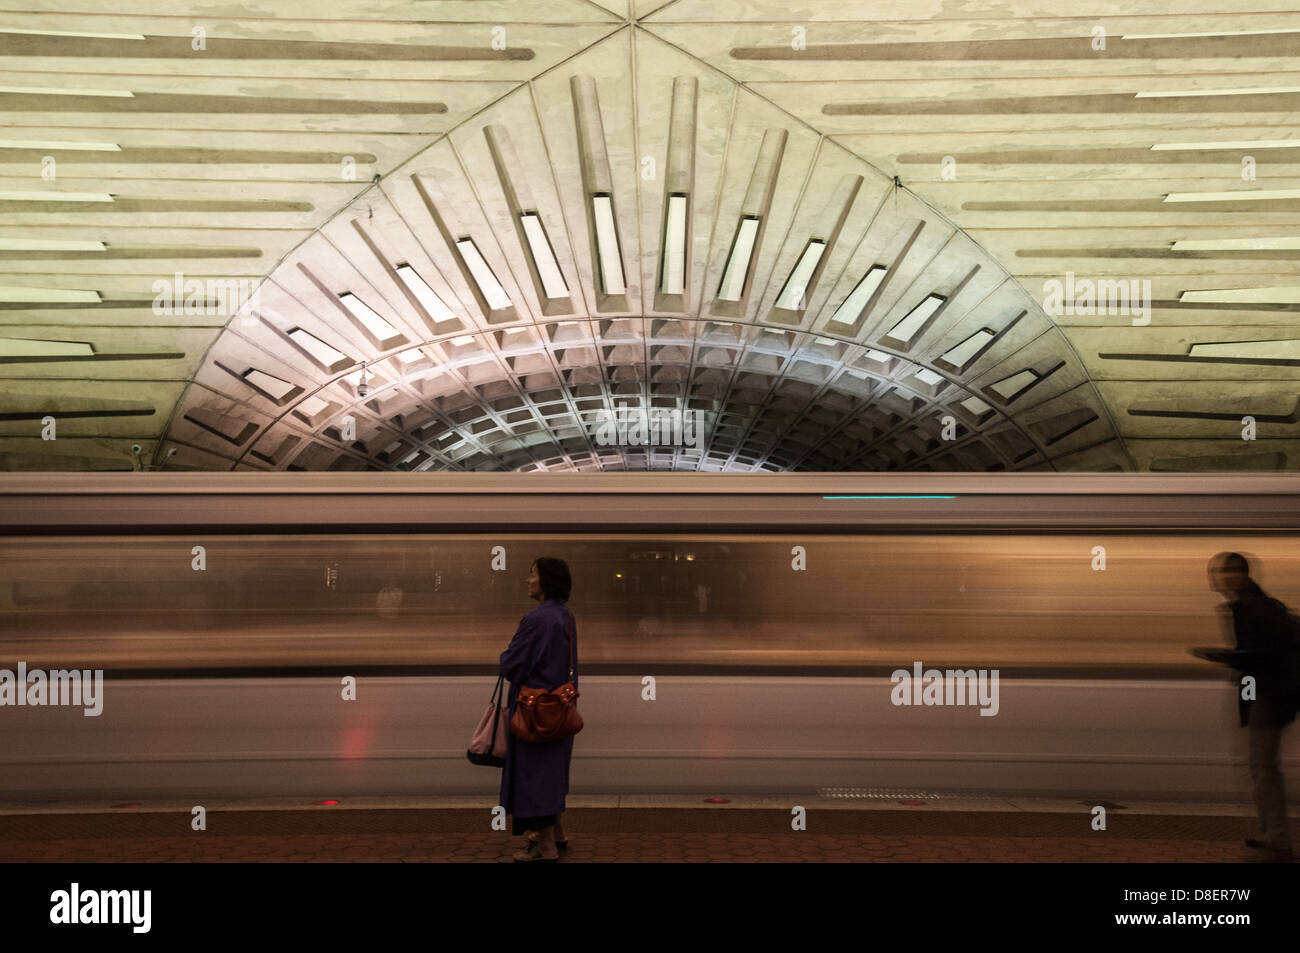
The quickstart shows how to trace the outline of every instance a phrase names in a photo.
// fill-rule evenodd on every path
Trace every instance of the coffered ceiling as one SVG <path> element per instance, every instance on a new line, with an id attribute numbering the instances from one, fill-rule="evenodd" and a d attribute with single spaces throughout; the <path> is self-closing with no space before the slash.
<path id="1" fill-rule="evenodd" d="M 523 0 L 331 0 L 314 9 L 187 2 L 167 9 L 131 0 L 0 12 L 0 465 L 7 469 L 604 470 L 1280 470 L 1298 465 L 1300 257 L 1300 13 L 1267 1 L 1242 14 L 1205 0 L 1089 4 L 911 3 Z M 648 447 L 607 425 L 636 411 L 689 424 Z"/>

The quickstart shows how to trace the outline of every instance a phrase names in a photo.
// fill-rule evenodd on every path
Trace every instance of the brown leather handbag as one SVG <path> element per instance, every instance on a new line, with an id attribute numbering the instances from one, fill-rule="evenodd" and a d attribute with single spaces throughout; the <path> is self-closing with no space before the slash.
<path id="1" fill-rule="evenodd" d="M 511 721 L 511 732 L 520 740 L 534 743 L 552 741 L 575 735 L 583 729 L 583 721 L 575 705 L 579 694 L 574 685 L 573 653 L 576 636 L 573 626 L 573 615 L 570 611 L 570 680 L 552 691 L 524 686 L 520 686 L 515 712 Z"/>

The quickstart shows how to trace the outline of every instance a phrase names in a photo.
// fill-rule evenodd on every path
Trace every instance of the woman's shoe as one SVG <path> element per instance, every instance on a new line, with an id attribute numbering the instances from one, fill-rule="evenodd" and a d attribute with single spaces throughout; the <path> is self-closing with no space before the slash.
<path id="1" fill-rule="evenodd" d="M 529 845 L 536 845 L 540 841 L 536 832 L 529 832 L 526 836 Z M 558 849 L 563 850 L 567 849 L 569 843 L 567 838 L 562 840 L 556 840 L 555 842 Z"/>
<path id="2" fill-rule="evenodd" d="M 516 851 L 513 855 L 513 861 L 522 863 L 535 862 L 558 862 L 558 856 L 549 858 L 542 855 L 538 844 L 533 840 L 524 850 Z"/>

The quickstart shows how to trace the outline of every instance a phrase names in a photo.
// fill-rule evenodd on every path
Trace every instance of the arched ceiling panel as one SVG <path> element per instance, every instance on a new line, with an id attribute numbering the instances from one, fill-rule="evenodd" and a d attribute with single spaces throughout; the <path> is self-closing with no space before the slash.
<path id="1" fill-rule="evenodd" d="M 973 2 L 892 9 L 839 3 L 478 2 L 468 24 L 462 2 L 331 3 L 331 18 L 240 20 L 203 4 L 166 19 L 140 7 L 46 11 L 0 31 L 0 68 L 15 87 L 44 83 L 46 91 L 1 92 L 0 169 L 12 186 L 0 205 L 0 376 L 6 377 L 0 449 L 7 468 L 387 469 L 506 470 L 1169 469 L 1294 468 L 1297 435 L 1294 228 L 1300 193 L 1291 146 L 1297 14 L 1270 0 L 1246 15 L 1155 2 L 1102 5 L 1085 17 Z M 1151 282 L 1151 321 L 1044 310 L 1045 282 L 1068 275 Z M 626 408 L 699 417 L 698 440 L 610 443 L 603 425 Z M 1253 181 L 1232 167 L 1238 140 L 1257 141 Z M 1250 36 L 1179 37 L 1206 20 Z M 1257 420 L 1259 440 L 1240 440 L 1241 417 Z M 203 27 L 207 49 L 194 51 L 191 27 Z M 53 415 L 58 439 L 39 436 Z"/>

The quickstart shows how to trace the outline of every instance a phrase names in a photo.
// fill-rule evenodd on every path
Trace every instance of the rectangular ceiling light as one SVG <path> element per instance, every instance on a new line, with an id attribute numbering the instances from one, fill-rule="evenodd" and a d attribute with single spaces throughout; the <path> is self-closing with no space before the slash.
<path id="1" fill-rule="evenodd" d="M 1168 193 L 1163 201 L 1170 203 L 1215 202 L 1232 201 L 1261 201 L 1290 200 L 1300 198 L 1300 189 L 1285 189 L 1281 190 L 1251 190 L 1193 193 Z"/>
<path id="2" fill-rule="evenodd" d="M 1190 357 L 1234 358 L 1244 360 L 1293 360 L 1300 359 L 1300 339 L 1282 339 L 1280 340 L 1193 344 L 1189 350 Z"/>
<path id="3" fill-rule="evenodd" d="M 0 33 L 7 34 L 15 34 L 87 38 L 137 40 L 144 40 L 146 36 L 138 34 L 105 33 L 23 29 L 0 27 Z"/>
<path id="4" fill-rule="evenodd" d="M 68 202 L 113 202 L 112 195 L 105 193 L 19 190 L 0 190 L 0 202 L 7 201 Z"/>
<path id="5" fill-rule="evenodd" d="M 920 368 L 914 375 L 915 378 L 932 387 L 937 386 L 945 382 L 945 378 L 938 374 L 926 368 Z"/>
<path id="6" fill-rule="evenodd" d="M 295 412 L 308 417 L 313 417 L 329 408 L 330 405 L 324 400 L 315 396 L 310 396 L 299 402 L 295 407 Z"/>
<path id="7" fill-rule="evenodd" d="M 66 150 L 83 151 L 121 151 L 120 146 L 112 143 L 77 141 L 24 140 L 0 140 L 0 149 Z"/>
<path id="8" fill-rule="evenodd" d="M 490 309 L 494 311 L 508 309 L 513 305 L 486 261 L 471 238 L 461 238 L 455 242 L 474 280 L 487 302 Z"/>
<path id="9" fill-rule="evenodd" d="M 805 293 L 808 285 L 826 248 L 826 242 L 819 239 L 813 239 L 808 244 L 778 297 L 775 306 L 781 309 L 792 311 L 802 311 L 806 308 Z"/>
<path id="10" fill-rule="evenodd" d="M 888 336 L 909 344 L 922 327 L 944 302 L 944 298 L 938 295 L 930 294 L 906 316 L 888 332 Z"/>
<path id="11" fill-rule="evenodd" d="M 626 290 L 625 280 L 611 198 L 609 195 L 597 194 L 592 197 L 592 201 L 602 286 L 604 293 L 610 295 L 623 295 Z"/>
<path id="12" fill-rule="evenodd" d="M 680 295 L 684 294 L 686 255 L 686 224 L 687 196 L 673 193 L 669 198 L 666 214 L 666 224 L 664 236 L 661 283 L 660 291 L 665 294 Z"/>
<path id="13" fill-rule="evenodd" d="M 887 271 L 885 267 L 877 265 L 871 268 L 850 293 L 834 313 L 832 320 L 851 325 L 858 320 L 867 304 L 881 284 Z"/>
<path id="14" fill-rule="evenodd" d="M 454 314 L 436 293 L 407 262 L 396 266 L 396 271 L 399 277 L 406 286 L 415 296 L 426 312 L 437 322 L 454 318 Z"/>
<path id="15" fill-rule="evenodd" d="M 886 363 L 893 359 L 892 355 L 880 351 L 872 348 L 868 348 L 865 353 L 866 358 L 879 363 Z"/>
<path id="16" fill-rule="evenodd" d="M 36 304 L 57 303 L 99 303 L 102 299 L 97 291 L 90 290 L 12 286 L 0 286 L 0 303 L 32 303 Z"/>
<path id="17" fill-rule="evenodd" d="M 105 251 L 106 247 L 102 241 L 92 240 L 60 240 L 16 238 L 0 238 L 0 251 Z"/>
<path id="18" fill-rule="evenodd" d="M 1300 92 L 1300 87 L 1294 86 L 1285 87 L 1258 87 L 1224 88 L 1201 90 L 1151 91 L 1142 91 L 1135 94 L 1135 98 L 1166 98 L 1220 96 L 1289 94 Z"/>
<path id="19" fill-rule="evenodd" d="M 325 367 L 331 367 L 341 362 L 351 362 L 348 357 L 330 345 L 301 328 L 294 328 L 287 333 L 289 337 Z"/>
<path id="20" fill-rule="evenodd" d="M 535 211 L 521 212 L 521 221 L 533 260 L 540 276 L 546 297 L 552 299 L 564 299 L 569 297 L 568 289 L 541 220 Z"/>
<path id="21" fill-rule="evenodd" d="M 964 371 L 967 364 L 984 346 L 996 336 L 990 329 L 980 329 L 942 355 L 939 359 L 950 365 Z"/>
<path id="22" fill-rule="evenodd" d="M 760 220 L 757 216 L 745 216 L 741 221 L 733 241 L 731 251 L 725 267 L 717 298 L 726 301 L 740 301 L 749 269 Z"/>
<path id="23" fill-rule="evenodd" d="M 1300 250 L 1300 237 L 1260 237 L 1257 238 L 1185 240 L 1174 241 L 1171 250 L 1180 251 L 1253 251 L 1276 250 Z"/>
<path id="24" fill-rule="evenodd" d="M 1300 285 L 1290 287 L 1265 287 L 1236 289 L 1193 291 L 1183 292 L 1178 300 L 1184 303 L 1223 303 L 1300 304 Z"/>
<path id="25" fill-rule="evenodd" d="M 399 335 L 399 331 L 376 312 L 349 292 L 342 292 L 338 297 L 345 306 L 378 340 L 383 341 Z"/>
<path id="26" fill-rule="evenodd" d="M 1208 151 L 1219 150 L 1232 151 L 1268 148 L 1300 148 L 1300 140 L 1271 139 L 1265 140 L 1218 141 L 1203 142 L 1161 143 L 1154 144 L 1150 147 L 1150 151 Z"/>
<path id="27" fill-rule="evenodd" d="M 975 415 L 980 416 L 988 412 L 994 408 L 976 396 L 972 396 L 960 402 L 960 405 Z"/>
<path id="28" fill-rule="evenodd" d="M 1123 34 L 1121 38 L 1127 40 L 1152 39 L 1177 39 L 1228 36 L 1243 36 L 1294 33 L 1300 32 L 1298 28 L 1284 28 L 1280 29 L 1272 29 L 1181 33 L 1135 34 Z"/>
<path id="29" fill-rule="evenodd" d="M 127 90 L 72 88 L 11 86 L 0 86 L 0 93 L 27 95 L 56 95 L 113 97 L 134 98 L 134 94 Z"/>
<path id="30" fill-rule="evenodd" d="M 277 400 L 283 400 L 294 391 L 298 389 L 295 385 L 256 369 L 250 369 L 243 375 L 243 379 L 260 390 L 270 395 Z"/>
<path id="31" fill-rule="evenodd" d="M 451 339 L 450 342 L 453 346 L 463 346 L 473 342 L 476 338 L 472 335 L 465 335 L 457 337 Z"/>
<path id="32" fill-rule="evenodd" d="M 0 357 L 64 357 L 93 356 L 94 352 L 92 346 L 85 342 L 40 340 L 36 339 L 0 338 Z"/>
<path id="33" fill-rule="evenodd" d="M 1038 375 L 1031 370 L 1027 369 L 993 384 L 989 387 L 1005 400 L 1010 400 L 1038 379 Z"/>

